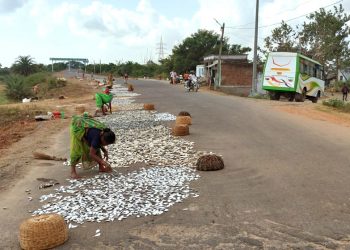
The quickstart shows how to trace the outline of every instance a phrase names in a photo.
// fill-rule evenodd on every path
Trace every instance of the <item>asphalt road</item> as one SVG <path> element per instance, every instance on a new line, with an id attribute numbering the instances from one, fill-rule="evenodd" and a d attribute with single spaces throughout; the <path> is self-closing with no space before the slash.
<path id="1" fill-rule="evenodd" d="M 57 249 L 114 249 L 118 247 L 128 249 L 260 249 L 323 249 L 350 248 L 350 183 L 348 179 L 350 175 L 350 134 L 347 127 L 332 124 L 325 121 L 315 120 L 278 111 L 269 101 L 219 95 L 201 91 L 197 93 L 187 92 L 180 86 L 174 86 L 164 82 L 145 80 L 129 80 L 135 85 L 135 92 L 142 94 L 137 98 L 138 102 L 155 104 L 157 111 L 175 114 L 183 110 L 190 112 L 193 122 L 188 139 L 195 142 L 195 149 L 215 152 L 222 155 L 225 163 L 225 170 L 213 172 L 200 172 L 201 178 L 192 184 L 199 192 L 200 196 L 176 205 L 168 212 L 160 216 L 140 218 L 133 218 L 111 223 L 86 223 L 81 227 L 70 231 L 70 241 Z M 4 246 L 15 248 L 17 242 L 13 242 L 16 226 L 16 213 L 23 213 L 27 207 L 1 213 L 3 218 L 10 231 L 5 236 Z M 57 164 L 44 172 L 49 176 L 62 176 L 60 180 L 64 182 L 63 171 Z M 7 204 L 17 202 L 10 192 L 0 196 Z M 68 144 L 68 129 L 57 136 Z M 97 227 L 101 229 L 102 235 L 98 238 L 92 237 Z M 59 144 L 52 147 L 61 148 Z"/>

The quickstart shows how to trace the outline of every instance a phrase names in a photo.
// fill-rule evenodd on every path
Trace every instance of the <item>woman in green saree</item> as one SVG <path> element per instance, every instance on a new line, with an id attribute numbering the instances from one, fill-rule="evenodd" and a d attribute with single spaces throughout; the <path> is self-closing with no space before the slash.
<path id="1" fill-rule="evenodd" d="M 108 86 L 103 93 L 96 93 L 95 96 L 96 104 L 97 108 L 97 112 L 99 110 L 101 110 L 103 115 L 106 115 L 105 108 L 104 110 L 104 105 L 106 105 L 109 109 L 110 113 L 112 113 L 112 109 L 111 102 L 113 98 L 113 94 L 109 92 L 111 91 L 110 90 Z"/>
<path id="2" fill-rule="evenodd" d="M 80 178 L 76 171 L 76 165 L 81 161 L 84 169 L 88 169 L 93 167 L 99 164 L 99 172 L 111 172 L 112 170 L 110 165 L 108 162 L 108 150 L 104 147 L 115 142 L 115 136 L 114 132 L 109 129 L 102 123 L 89 117 L 85 114 L 82 116 L 73 116 L 72 122 L 70 128 L 70 147 L 71 169 L 71 178 L 74 179 Z M 104 157 L 101 156 L 101 151 L 104 153 Z"/>

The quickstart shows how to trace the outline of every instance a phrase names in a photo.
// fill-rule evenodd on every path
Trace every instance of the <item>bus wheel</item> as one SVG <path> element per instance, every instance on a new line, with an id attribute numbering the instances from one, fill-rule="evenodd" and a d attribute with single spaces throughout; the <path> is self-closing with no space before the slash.
<path id="1" fill-rule="evenodd" d="M 294 102 L 295 94 L 294 93 L 290 93 L 290 95 L 288 99 L 288 101 L 292 102 L 293 100 Z"/>
<path id="2" fill-rule="evenodd" d="M 295 101 L 298 102 L 304 102 L 306 94 L 306 92 L 304 88 L 302 93 L 296 93 L 295 96 Z"/>
<path id="3" fill-rule="evenodd" d="M 312 98 L 312 102 L 314 103 L 318 103 L 317 102 L 320 96 L 320 91 L 318 91 L 317 96 Z"/>
<path id="4" fill-rule="evenodd" d="M 276 92 L 275 95 L 275 100 L 280 100 L 280 96 L 282 95 L 278 92 Z"/>
<path id="5" fill-rule="evenodd" d="M 269 92 L 270 100 L 279 100 L 280 98 L 280 93 L 271 91 Z"/>

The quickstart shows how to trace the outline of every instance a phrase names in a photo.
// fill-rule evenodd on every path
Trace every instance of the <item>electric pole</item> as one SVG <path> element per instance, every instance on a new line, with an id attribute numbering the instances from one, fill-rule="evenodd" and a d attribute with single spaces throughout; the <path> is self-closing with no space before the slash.
<path id="1" fill-rule="evenodd" d="M 214 90 L 216 90 L 219 85 L 220 88 L 221 84 L 222 75 L 221 66 L 221 58 L 223 42 L 224 34 L 225 23 L 224 23 L 221 25 L 215 18 L 214 20 L 220 25 L 221 31 L 220 45 L 219 49 L 218 66 L 218 76 L 217 78 L 218 80 L 216 84 L 214 84 Z"/>
<path id="2" fill-rule="evenodd" d="M 253 67 L 252 86 L 251 94 L 252 96 L 256 94 L 257 90 L 257 47 L 258 29 L 258 23 L 259 5 L 259 0 L 256 0 L 256 8 L 255 23 L 255 27 L 254 46 L 254 50 Z"/>

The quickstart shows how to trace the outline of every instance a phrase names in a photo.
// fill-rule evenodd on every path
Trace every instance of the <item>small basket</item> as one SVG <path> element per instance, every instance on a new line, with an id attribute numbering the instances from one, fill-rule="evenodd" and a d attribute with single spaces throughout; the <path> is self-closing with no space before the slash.
<path id="1" fill-rule="evenodd" d="M 153 104 L 148 103 L 144 104 L 144 110 L 154 110 L 155 109 L 154 104 Z"/>
<path id="2" fill-rule="evenodd" d="M 223 159 L 219 156 L 212 154 L 208 154 L 210 155 L 204 155 L 198 158 L 196 165 L 196 169 L 200 171 L 213 171 L 220 170 L 224 168 L 224 164 Z"/>
<path id="3" fill-rule="evenodd" d="M 33 217 L 26 220 L 20 225 L 20 230 L 19 237 L 20 245 L 22 249 L 47 249 L 55 247 L 62 244 L 67 241 L 68 237 L 68 231 L 67 226 L 63 217 L 57 214 L 47 214 Z"/>
<path id="4" fill-rule="evenodd" d="M 190 113 L 186 111 L 180 111 L 178 115 L 179 116 L 190 116 L 191 117 Z"/>
<path id="5" fill-rule="evenodd" d="M 132 91 L 130 92 L 134 91 L 134 88 L 132 84 L 128 84 L 128 91 Z"/>
<path id="6" fill-rule="evenodd" d="M 176 124 L 182 124 L 191 125 L 192 123 L 192 118 L 189 116 L 177 116 L 176 119 Z"/>
<path id="7" fill-rule="evenodd" d="M 175 136 L 184 136 L 189 135 L 189 129 L 188 125 L 182 124 L 176 124 L 172 129 L 172 134 Z"/>

